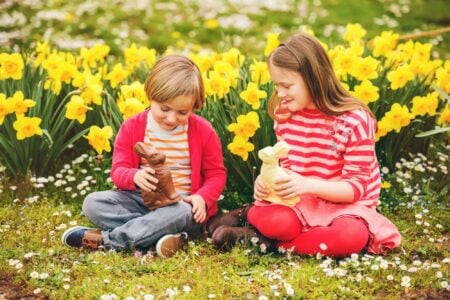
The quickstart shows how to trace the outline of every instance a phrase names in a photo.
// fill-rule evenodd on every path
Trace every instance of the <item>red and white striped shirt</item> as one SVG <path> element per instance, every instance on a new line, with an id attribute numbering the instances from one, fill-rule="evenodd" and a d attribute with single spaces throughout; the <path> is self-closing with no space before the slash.
<path id="1" fill-rule="evenodd" d="M 291 148 L 287 156 L 280 160 L 281 166 L 296 172 L 304 176 L 334 181 L 342 180 L 350 183 L 354 191 L 354 200 L 357 204 L 372 207 L 377 206 L 380 192 L 380 173 L 375 151 L 375 142 L 374 137 L 376 129 L 376 121 L 365 110 L 354 110 L 338 116 L 328 116 L 315 109 L 311 110 L 305 109 L 294 114 L 289 120 L 281 122 L 275 122 L 275 130 L 278 140 L 283 140 L 289 144 Z"/>

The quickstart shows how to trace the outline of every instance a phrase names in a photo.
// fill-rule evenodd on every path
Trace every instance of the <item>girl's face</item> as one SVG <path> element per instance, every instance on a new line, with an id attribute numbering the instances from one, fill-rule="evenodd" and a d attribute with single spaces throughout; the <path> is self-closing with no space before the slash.
<path id="1" fill-rule="evenodd" d="M 306 109 L 315 109 L 316 107 L 313 101 L 308 88 L 302 76 L 297 72 L 288 69 L 277 67 L 270 63 L 269 71 L 272 81 L 274 82 L 277 95 L 280 100 L 280 107 L 279 105 L 280 112 L 287 110 L 292 113 Z"/>
<path id="2" fill-rule="evenodd" d="M 188 119 L 193 110 L 194 102 L 194 97 L 191 95 L 181 95 L 173 99 L 162 103 L 152 101 L 151 109 L 150 111 L 154 120 L 156 121 L 161 128 L 165 130 L 170 131 L 174 129 L 180 125 L 185 125 L 188 123 Z"/>

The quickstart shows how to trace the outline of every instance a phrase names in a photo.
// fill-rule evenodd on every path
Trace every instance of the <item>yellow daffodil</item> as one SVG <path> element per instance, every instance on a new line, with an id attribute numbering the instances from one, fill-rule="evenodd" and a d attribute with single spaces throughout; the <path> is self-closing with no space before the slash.
<path id="1" fill-rule="evenodd" d="M 93 75 L 89 69 L 85 69 L 83 73 L 76 73 L 72 82 L 73 86 L 80 87 L 82 91 L 81 96 L 84 100 L 87 105 L 93 103 L 101 106 L 102 100 L 103 82 L 101 79 L 101 73 L 99 72 Z"/>
<path id="2" fill-rule="evenodd" d="M 134 81 L 129 85 L 121 85 L 120 88 L 120 101 L 123 101 L 129 98 L 135 98 L 137 99 L 148 107 L 150 103 L 148 99 L 145 91 L 144 84 L 138 81 Z"/>
<path id="3" fill-rule="evenodd" d="M 433 92 L 423 97 L 419 96 L 415 96 L 412 100 L 413 105 L 411 109 L 411 113 L 415 116 L 423 116 L 427 114 L 431 115 L 429 116 L 435 116 L 438 105 L 438 98 L 439 94 L 437 92 Z"/>
<path id="4" fill-rule="evenodd" d="M 16 136 L 17 140 L 23 140 L 23 139 L 31 137 L 35 135 L 42 135 L 43 133 L 42 129 L 39 126 L 42 120 L 41 118 L 37 117 L 26 117 L 22 116 L 17 118 L 17 119 L 13 124 L 14 129 L 17 131 Z"/>
<path id="5" fill-rule="evenodd" d="M 134 42 L 129 47 L 125 49 L 124 53 L 125 59 L 125 63 L 129 72 L 133 73 L 136 68 L 142 63 L 145 63 L 148 67 L 152 67 L 156 60 L 156 49 L 150 49 L 146 47 L 141 47 L 137 48 Z"/>
<path id="6" fill-rule="evenodd" d="M 0 53 L 0 80 L 11 78 L 15 80 L 19 80 L 22 79 L 24 64 L 23 58 L 20 54 L 16 53 L 10 54 L 4 53 Z"/>
<path id="7" fill-rule="evenodd" d="M 438 68 L 435 73 L 436 79 L 435 85 L 438 87 L 445 92 L 445 93 L 450 94 L 450 61 L 447 61 L 444 65 L 444 67 Z"/>
<path id="8" fill-rule="evenodd" d="M 254 82 L 258 83 L 259 85 L 263 85 L 269 82 L 270 82 L 270 75 L 268 71 L 268 66 L 266 62 L 257 61 L 255 60 L 249 67 L 249 68 L 251 75 L 251 80 Z"/>
<path id="9" fill-rule="evenodd" d="M 22 91 L 18 91 L 14 93 L 14 94 L 10 99 L 13 106 L 13 110 L 15 113 L 17 117 L 22 116 L 27 112 L 29 108 L 33 107 L 36 105 L 36 101 L 29 99 L 24 99 L 24 95 Z"/>
<path id="10" fill-rule="evenodd" d="M 411 71 L 409 65 L 405 64 L 397 68 L 396 70 L 390 71 L 387 74 L 387 78 L 391 85 L 390 84 L 391 89 L 396 90 L 405 86 L 407 82 L 408 82 L 414 79 L 414 75 Z"/>
<path id="11" fill-rule="evenodd" d="M 213 70 L 218 73 L 223 77 L 227 78 L 229 83 L 230 83 L 230 87 L 236 87 L 237 85 L 239 74 L 239 69 L 234 67 L 229 63 L 223 60 L 219 60 L 214 63 Z"/>
<path id="12" fill-rule="evenodd" d="M 232 132 L 236 135 L 241 136 L 248 139 L 250 137 L 254 136 L 254 135 L 256 131 L 260 126 L 259 117 L 257 113 L 253 111 L 252 111 L 244 115 L 239 115 L 237 118 L 237 122 L 235 123 L 230 124 L 227 128 L 230 132 Z"/>
<path id="13" fill-rule="evenodd" d="M 345 40 L 349 42 L 358 42 L 366 35 L 367 31 L 358 23 L 354 23 L 352 24 L 347 24 L 343 38 Z"/>
<path id="14" fill-rule="evenodd" d="M 364 58 L 360 57 L 356 58 L 354 62 L 356 63 L 350 71 L 350 74 L 356 78 L 357 79 L 363 81 L 377 78 L 378 76 L 377 68 L 378 68 L 380 62 L 372 57 L 369 56 Z"/>
<path id="15" fill-rule="evenodd" d="M 202 73 L 205 73 L 211 69 L 214 63 L 214 60 L 212 56 L 208 54 L 204 53 L 200 53 L 202 54 L 191 54 L 190 57 L 196 64 L 199 68 Z"/>
<path id="16" fill-rule="evenodd" d="M 92 108 L 91 108 L 87 105 L 82 97 L 78 95 L 73 95 L 70 100 L 66 105 L 66 112 L 65 116 L 67 119 L 74 120 L 74 119 L 78 121 L 78 122 L 82 124 L 85 122 L 86 118 L 86 114 L 88 110 L 92 110 Z"/>
<path id="17" fill-rule="evenodd" d="M 385 56 L 387 56 L 396 48 L 398 39 L 399 38 L 399 34 L 395 34 L 391 31 L 383 31 L 380 36 L 376 36 L 373 40 L 373 51 L 372 53 L 374 57 Z"/>
<path id="18" fill-rule="evenodd" d="M 207 78 L 207 90 L 206 88 L 207 95 L 216 96 L 219 98 L 223 98 L 228 93 L 230 89 L 231 83 L 229 79 L 218 72 L 214 71 L 210 71 L 209 74 Z"/>
<path id="19" fill-rule="evenodd" d="M 93 103 L 97 105 L 101 105 L 102 103 L 102 98 L 103 84 L 101 83 L 97 83 L 92 81 L 88 81 L 81 94 L 86 104 L 90 104 Z"/>
<path id="20" fill-rule="evenodd" d="M 51 49 L 48 43 L 48 41 L 44 41 L 44 42 L 37 41 L 36 46 L 36 58 L 34 62 L 34 66 L 37 67 L 45 60 L 50 53 L 51 51 Z"/>
<path id="21" fill-rule="evenodd" d="M 338 53 L 333 61 L 334 68 L 335 68 L 337 73 L 341 74 L 341 76 L 345 76 L 347 74 L 352 72 L 352 68 L 355 66 L 355 62 L 357 58 L 349 49 L 346 49 Z"/>
<path id="22" fill-rule="evenodd" d="M 369 80 L 365 80 L 359 85 L 355 86 L 353 94 L 359 99 L 365 103 L 366 104 L 370 104 L 368 103 L 373 102 L 379 99 L 379 92 L 378 94 L 379 89 L 378 87 L 373 85 Z"/>
<path id="23" fill-rule="evenodd" d="M 400 105 L 399 103 L 395 103 L 391 106 L 391 110 L 386 113 L 384 117 L 389 127 L 393 129 L 390 130 L 394 130 L 398 133 L 402 127 L 404 127 L 410 124 L 411 119 L 413 119 L 413 116 L 409 111 L 406 105 Z"/>
<path id="24" fill-rule="evenodd" d="M 46 89 L 50 88 L 57 96 L 61 93 L 62 83 L 69 84 L 78 72 L 76 65 L 74 63 L 65 61 L 64 59 L 59 59 L 55 65 L 49 65 L 46 61 L 44 64 L 48 66 L 47 70 L 48 72 L 48 77 L 45 84 Z"/>
<path id="25" fill-rule="evenodd" d="M 245 162 L 248 158 L 248 152 L 252 151 L 254 150 L 254 146 L 252 143 L 248 142 L 248 140 L 241 136 L 235 136 L 233 140 L 227 147 L 230 152 L 234 154 L 240 156 Z"/>
<path id="26" fill-rule="evenodd" d="M 279 38 L 279 33 L 269 33 L 267 36 L 267 41 L 266 46 L 264 50 L 264 55 L 267 57 L 278 47 L 280 43 Z"/>
<path id="27" fill-rule="evenodd" d="M 14 111 L 14 105 L 11 100 L 11 98 L 7 98 L 5 94 L 1 93 L 0 94 L 0 125 L 2 125 L 6 116 Z"/>
<path id="28" fill-rule="evenodd" d="M 111 147 L 109 141 L 110 138 L 112 137 L 113 133 L 112 127 L 108 126 L 101 128 L 97 126 L 91 126 L 88 135 L 84 136 L 87 140 L 88 138 L 88 143 L 96 150 L 98 154 L 102 154 L 103 151 L 109 152 L 111 151 Z"/>
<path id="29" fill-rule="evenodd" d="M 425 62 L 429 60 L 430 59 L 431 51 L 433 45 L 431 43 L 427 43 L 415 42 L 414 45 L 413 52 L 410 58 L 411 61 L 418 61 Z"/>
<path id="30" fill-rule="evenodd" d="M 124 69 L 121 63 L 117 63 L 119 64 L 114 65 L 113 70 L 106 75 L 105 79 L 109 80 L 112 88 L 115 88 L 121 83 L 128 77 L 129 73 L 126 69 Z"/>
<path id="31" fill-rule="evenodd" d="M 442 112 L 440 114 L 437 123 L 442 126 L 442 125 L 449 124 L 450 124 L 450 105 L 446 105 Z"/>
<path id="32" fill-rule="evenodd" d="M 222 60 L 228 63 L 234 67 L 240 67 L 244 63 L 245 57 L 245 56 L 241 54 L 240 50 L 236 48 L 231 48 L 231 49 L 223 53 L 222 54 Z"/>
<path id="33" fill-rule="evenodd" d="M 247 87 L 248 88 L 239 94 L 242 99 L 247 103 L 251 105 L 253 109 L 258 109 L 260 106 L 260 99 L 266 98 L 268 94 L 264 91 L 259 89 L 257 84 L 253 82 L 250 82 Z"/>
<path id="34" fill-rule="evenodd" d="M 140 60 L 140 61 L 145 62 L 147 67 L 151 67 L 155 64 L 156 60 L 156 54 L 157 54 L 156 50 L 152 48 L 150 49 L 144 46 L 138 48 L 138 53 Z"/>
<path id="35" fill-rule="evenodd" d="M 386 136 L 389 131 L 391 131 L 391 130 L 390 126 L 386 120 L 384 118 L 378 122 L 377 125 L 377 131 L 375 135 L 375 141 L 379 141 L 381 137 L 382 137 Z"/>
<path id="36" fill-rule="evenodd" d="M 90 68 L 95 68 L 97 67 L 97 63 L 102 63 L 104 62 L 107 55 L 109 54 L 110 48 L 109 46 L 101 44 L 95 44 L 92 48 L 86 49 L 88 48 L 82 47 L 80 50 L 80 57 L 82 58 L 83 62 L 87 64 Z"/>
<path id="37" fill-rule="evenodd" d="M 119 109 L 123 116 L 124 120 L 135 115 L 136 114 L 145 110 L 146 108 L 146 104 L 145 106 L 142 102 L 135 98 L 129 98 L 119 103 L 118 104 Z"/>

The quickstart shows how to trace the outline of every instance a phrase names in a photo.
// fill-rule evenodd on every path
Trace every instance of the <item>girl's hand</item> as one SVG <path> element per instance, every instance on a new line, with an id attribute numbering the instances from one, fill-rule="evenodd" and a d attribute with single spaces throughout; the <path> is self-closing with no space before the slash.
<path id="1" fill-rule="evenodd" d="M 288 174 L 287 176 L 274 180 L 274 190 L 277 195 L 282 198 L 288 199 L 293 197 L 297 197 L 308 193 L 306 189 L 307 185 L 307 179 L 299 174 L 290 170 L 284 169 Z"/>
<path id="2" fill-rule="evenodd" d="M 156 184 L 158 183 L 158 179 L 151 175 L 155 174 L 155 171 L 151 167 L 145 167 L 136 172 L 133 178 L 134 183 L 142 190 L 148 192 L 150 192 L 156 189 Z"/>
<path id="3" fill-rule="evenodd" d="M 254 188 L 254 199 L 257 200 L 262 201 L 266 199 L 269 195 L 270 191 L 269 190 L 264 184 L 261 179 L 259 175 L 258 176 L 255 181 Z"/>
<path id="4" fill-rule="evenodd" d="M 186 202 L 191 204 L 193 208 L 192 209 L 193 216 L 194 220 L 198 223 L 202 223 L 206 218 L 207 214 L 206 213 L 206 205 L 205 201 L 201 195 L 195 194 L 196 195 L 191 195 L 184 198 L 183 200 Z"/>

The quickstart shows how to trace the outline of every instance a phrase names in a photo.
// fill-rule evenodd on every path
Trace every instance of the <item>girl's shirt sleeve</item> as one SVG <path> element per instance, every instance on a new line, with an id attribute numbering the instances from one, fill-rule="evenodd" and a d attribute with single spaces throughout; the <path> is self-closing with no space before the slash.
<path id="1" fill-rule="evenodd" d="M 378 162 L 376 157 L 375 146 L 375 121 L 366 111 L 362 114 L 358 114 L 359 117 L 352 120 L 359 120 L 351 129 L 351 133 L 348 140 L 345 151 L 343 154 L 344 163 L 342 171 L 342 179 L 350 184 L 354 191 L 354 202 L 361 199 L 372 198 L 375 194 L 377 198 L 379 194 L 379 183 L 380 179 Z"/>

